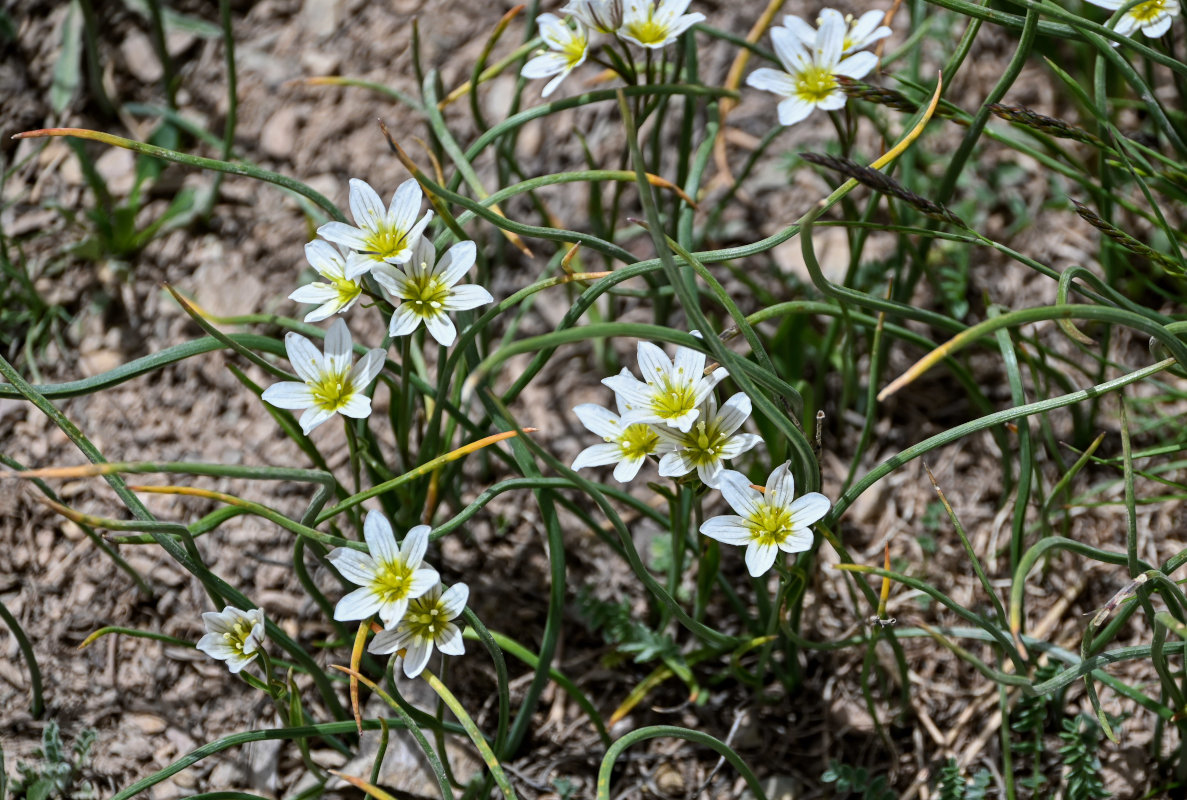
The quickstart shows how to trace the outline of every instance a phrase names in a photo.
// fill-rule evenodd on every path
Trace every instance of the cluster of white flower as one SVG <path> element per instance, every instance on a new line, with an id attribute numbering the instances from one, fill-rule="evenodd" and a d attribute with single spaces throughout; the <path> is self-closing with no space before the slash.
<path id="1" fill-rule="evenodd" d="M 784 16 L 784 26 L 771 28 L 771 38 L 777 56 L 785 71 L 762 67 L 748 76 L 747 83 L 752 87 L 772 92 L 783 98 L 778 105 L 779 122 L 784 125 L 792 125 L 806 118 L 814 109 L 837 110 L 845 106 L 846 98 L 837 80 L 838 76 L 862 78 L 877 64 L 877 57 L 864 48 L 890 35 L 891 29 L 881 24 L 883 12 L 870 11 L 855 20 L 830 7 L 821 12 L 816 29 L 797 15 Z"/>
<path id="2" fill-rule="evenodd" d="M 678 479 L 694 471 L 706 486 L 718 489 L 738 515 L 717 516 L 703 522 L 699 532 L 727 544 L 746 545 L 746 563 L 750 574 L 757 577 L 772 568 L 778 552 L 794 553 L 810 549 L 813 539 L 809 528 L 827 513 L 831 503 L 817 491 L 796 498 L 789 463 L 774 469 L 763 492 L 753 488 L 743 474 L 724 467 L 724 463 L 752 449 L 762 440 L 758 435 L 738 432 L 752 412 L 751 399 L 743 393 L 734 394 L 719 408 L 712 390 L 728 373 L 721 366 L 706 374 L 706 356 L 695 350 L 679 346 L 673 361 L 653 343 L 638 343 L 639 380 L 625 368 L 619 375 L 606 378 L 601 382 L 615 391 L 618 414 L 594 404 L 583 404 L 572 409 L 585 427 L 605 440 L 582 450 L 573 462 L 572 469 L 615 464 L 614 478 L 621 482 L 631 481 L 649 456 L 659 456 L 659 475 Z"/>
<path id="3" fill-rule="evenodd" d="M 258 608 L 245 611 L 233 606 L 227 606 L 220 612 L 204 612 L 203 619 L 206 632 L 197 643 L 197 648 L 213 658 L 225 661 L 230 672 L 236 675 L 260 654 L 265 637 L 264 612 Z"/>
<path id="4" fill-rule="evenodd" d="M 321 238 L 305 245 L 307 261 L 326 281 L 309 284 L 294 291 L 289 298 L 299 302 L 321 304 L 305 316 L 305 322 L 316 322 L 348 310 L 364 291 L 364 279 L 369 273 L 397 306 L 388 327 L 391 337 L 411 334 L 421 323 L 442 346 L 449 346 L 456 340 L 456 329 L 447 312 L 473 309 L 494 299 L 481 285 L 456 285 L 475 263 L 477 247 L 468 240 L 454 245 L 438 261 L 434 247 L 424 232 L 433 215 L 430 211 L 421 216 L 422 191 L 414 179 L 399 186 L 386 209 L 378 193 L 364 180 L 350 180 L 349 203 L 355 226 L 333 220 L 317 229 Z M 305 435 L 337 413 L 354 418 L 366 418 L 372 409 L 365 391 L 384 365 L 384 349 L 371 349 L 352 367 L 353 340 L 344 321 L 338 318 L 326 332 L 324 356 L 308 338 L 292 332 L 286 335 L 286 351 L 301 381 L 276 383 L 263 392 L 263 400 L 281 408 L 304 411 L 299 421 Z M 344 254 L 335 244 L 349 248 Z"/>
<path id="5" fill-rule="evenodd" d="M 462 582 L 447 588 L 441 584 L 437 571 L 423 563 L 430 530 L 428 525 L 418 525 L 409 530 L 402 543 L 397 544 L 391 525 L 381 512 L 372 509 L 364 520 L 364 536 L 369 553 L 343 547 L 335 549 L 328 558 L 347 580 L 361 587 L 343 597 L 336 606 L 334 617 L 338 621 L 361 620 L 377 613 L 385 629 L 376 635 L 368 649 L 372 653 L 387 654 L 403 651 L 403 671 L 410 679 L 418 676 L 425 668 L 434 646 L 443 653 L 457 656 L 465 653 L 461 629 L 453 621 L 463 612 L 469 597 L 468 587 Z"/>
<path id="6" fill-rule="evenodd" d="M 527 62 L 520 73 L 528 79 L 552 77 L 542 92 L 542 97 L 548 97 L 570 72 L 586 60 L 594 34 L 609 34 L 634 45 L 653 50 L 661 49 L 673 42 L 693 25 L 706 19 L 701 13 L 685 13 L 691 0 L 591 0 L 572 0 L 561 10 L 569 16 L 565 20 L 548 12 L 536 18 L 541 35 L 548 49 Z"/>

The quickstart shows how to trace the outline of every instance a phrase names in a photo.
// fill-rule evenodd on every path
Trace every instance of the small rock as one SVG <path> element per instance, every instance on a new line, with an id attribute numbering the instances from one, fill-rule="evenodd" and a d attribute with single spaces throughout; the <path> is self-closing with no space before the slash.
<path id="1" fill-rule="evenodd" d="M 307 73 L 313 76 L 319 76 L 332 75 L 338 70 L 341 60 L 336 53 L 325 53 L 314 51 L 307 51 L 301 55 L 301 62 Z"/>
<path id="2" fill-rule="evenodd" d="M 271 116 L 261 131 L 260 140 L 260 146 L 267 155 L 279 159 L 290 159 L 293 152 L 297 133 L 300 126 L 300 119 L 298 109 L 293 106 L 286 106 Z"/>
<path id="3" fill-rule="evenodd" d="M 146 34 L 139 30 L 134 29 L 128 33 L 120 47 L 121 52 L 126 67 L 131 74 L 140 81 L 147 84 L 155 83 L 163 77 L 163 71 L 160 61 L 150 40 Z"/>
<path id="4" fill-rule="evenodd" d="M 341 13 L 341 0 L 304 0 L 299 17 L 299 21 L 309 34 L 318 38 L 325 38 L 331 35 L 338 29 Z"/>
<path id="5" fill-rule="evenodd" d="M 155 735 L 163 732 L 167 729 L 167 724 L 165 720 L 155 715 L 140 713 L 128 715 L 127 720 L 138 727 L 140 731 L 147 735 Z"/>
<path id="6" fill-rule="evenodd" d="M 136 157 L 132 151 L 113 147 L 104 151 L 95 161 L 95 169 L 104 180 L 110 193 L 116 196 L 126 196 L 132 191 L 136 178 Z"/>

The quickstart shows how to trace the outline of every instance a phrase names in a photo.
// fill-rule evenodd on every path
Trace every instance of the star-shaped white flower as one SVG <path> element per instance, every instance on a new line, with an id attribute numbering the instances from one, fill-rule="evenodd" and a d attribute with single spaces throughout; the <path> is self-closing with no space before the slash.
<path id="1" fill-rule="evenodd" d="M 761 442 L 761 437 L 755 434 L 736 433 L 752 413 L 751 399 L 745 393 L 737 393 L 728 399 L 720 409 L 711 393 L 705 401 L 695 422 L 689 431 L 684 432 L 665 426 L 655 426 L 654 430 L 660 440 L 657 452 L 662 454 L 659 465 L 659 475 L 666 477 L 680 477 L 696 470 L 700 479 L 705 485 L 716 488 L 719 477 L 724 469 L 724 463 L 751 449 Z"/>
<path id="2" fill-rule="evenodd" d="M 371 414 L 371 400 L 363 392 L 378 374 L 384 364 L 384 351 L 378 348 L 369 350 L 360 361 L 352 366 L 352 338 L 344 320 L 338 318 L 326 332 L 324 356 L 308 338 L 293 332 L 286 333 L 285 344 L 288 357 L 302 382 L 286 381 L 269 386 L 262 394 L 263 400 L 277 407 L 293 410 L 305 409 L 299 421 L 303 432 L 307 434 L 337 413 L 354 418 L 365 418 Z"/>
<path id="3" fill-rule="evenodd" d="M 549 49 L 536 56 L 526 63 L 521 72 L 523 77 L 533 79 L 555 76 L 543 89 L 542 97 L 548 97 L 573 70 L 585 61 L 588 54 L 589 40 L 585 26 L 578 20 L 572 28 L 554 14 L 544 13 L 536 19 L 542 38 Z"/>
<path id="4" fill-rule="evenodd" d="M 422 199 L 422 191 L 415 180 L 409 179 L 398 187 L 388 208 L 385 208 L 379 195 L 367 182 L 359 179 L 350 179 L 349 204 L 356 227 L 337 221 L 327 222 L 316 231 L 325 239 L 343 245 L 368 257 L 351 266 L 344 277 L 351 279 L 358 277 L 378 263 L 402 264 L 411 258 L 413 248 L 431 219 L 433 213 L 429 210 L 417 221 Z"/>
<path id="5" fill-rule="evenodd" d="M 426 525 L 415 526 L 407 533 L 402 544 L 397 545 L 391 525 L 381 511 L 371 510 L 364 521 L 364 536 L 369 553 L 343 547 L 337 548 L 327 556 L 344 578 L 362 587 L 342 597 L 335 608 L 334 618 L 341 621 L 366 619 L 377 612 L 386 629 L 395 626 L 404 616 L 410 602 L 428 592 L 440 580 L 436 570 L 423 564 L 430 528 Z"/>
<path id="6" fill-rule="evenodd" d="M 892 31 L 889 27 L 881 24 L 886 15 L 882 11 L 870 10 L 856 19 L 851 15 L 843 15 L 836 9 L 824 8 L 817 20 L 817 24 L 822 26 L 825 19 L 834 16 L 839 17 L 846 28 L 842 44 L 842 54 L 847 55 L 867 47 L 874 43 L 891 35 Z M 795 15 L 785 15 L 783 22 L 784 26 L 799 38 L 805 46 L 812 48 L 816 47 L 817 30 L 803 18 Z"/>
<path id="7" fill-rule="evenodd" d="M 571 468 L 577 470 L 588 467 L 616 464 L 613 475 L 616 480 L 623 483 L 631 481 L 636 475 L 648 456 L 655 452 L 660 440 L 654 427 L 648 424 L 623 422 L 624 405 L 620 396 L 618 400 L 619 415 L 595 404 L 582 404 L 572 409 L 586 428 L 604 439 L 604 443 L 596 444 L 582 450 L 573 462 Z"/>
<path id="8" fill-rule="evenodd" d="M 457 331 L 447 312 L 471 309 L 494 301 L 487 289 L 475 284 L 456 285 L 475 263 L 477 246 L 471 241 L 459 242 L 450 248 L 438 262 L 433 244 L 423 236 L 415 246 L 412 258 L 401 268 L 378 264 L 372 271 L 373 277 L 390 295 L 401 301 L 390 321 L 389 332 L 392 337 L 411 334 L 422 321 L 432 337 L 445 347 L 455 342 Z"/>
<path id="9" fill-rule="evenodd" d="M 396 628 L 385 630 L 376 635 L 368 649 L 371 653 L 386 654 L 404 650 L 403 671 L 408 678 L 415 678 L 424 670 L 434 647 L 447 655 L 464 655 L 464 643 L 461 630 L 453 621 L 462 614 L 468 600 L 469 588 L 461 583 L 445 588 L 438 582 L 434 587 L 410 603 L 406 612 Z"/>
<path id="10" fill-rule="evenodd" d="M 303 303 L 317 303 L 322 305 L 306 314 L 304 322 L 316 322 L 329 318 L 332 314 L 346 312 L 355 302 L 363 291 L 359 280 L 345 277 L 351 272 L 358 276 L 371 268 L 371 262 L 352 250 L 344 257 L 338 248 L 323 240 L 313 240 L 305 246 L 306 257 L 313 268 L 329 282 L 316 282 L 300 287 L 289 295 L 289 299 Z"/>
<path id="11" fill-rule="evenodd" d="M 601 381 L 620 396 L 620 407 L 626 409 L 624 422 L 635 423 L 643 422 L 670 426 L 686 433 L 690 430 L 699 413 L 699 407 L 717 384 L 729 374 L 721 366 L 708 376 L 704 375 L 706 356 L 701 352 L 685 347 L 677 347 L 674 363 L 657 345 L 641 341 L 638 345 L 638 364 L 643 381 L 637 380 L 625 367 L 619 375 L 605 378 Z"/>
<path id="12" fill-rule="evenodd" d="M 758 577 L 770 569 L 779 551 L 793 553 L 809 550 L 814 540 L 809 527 L 825 516 L 832 503 L 823 495 L 814 491 L 795 499 L 794 482 L 789 463 L 784 463 L 770 474 L 764 492 L 758 492 L 740 472 L 724 470 L 718 480 L 718 488 L 737 515 L 723 515 L 708 519 L 700 527 L 700 533 L 724 543 L 747 546 L 745 559 L 750 576 Z"/>
<path id="13" fill-rule="evenodd" d="M 253 661 L 262 649 L 265 638 L 265 627 L 264 612 L 258 608 L 245 611 L 228 605 L 220 612 L 203 612 L 203 621 L 207 632 L 197 642 L 197 648 L 213 658 L 224 661 L 231 673 L 236 674 Z"/>
<path id="14" fill-rule="evenodd" d="M 747 84 L 755 88 L 770 91 L 784 98 L 778 105 L 779 122 L 784 125 L 791 125 L 804 119 L 815 109 L 836 110 L 845 106 L 846 98 L 836 79 L 837 75 L 861 79 L 877 64 L 877 57 L 867 50 L 843 57 L 846 23 L 839 14 L 822 16 L 820 29 L 816 33 L 815 46 L 806 45 L 798 35 L 787 28 L 772 27 L 771 34 L 776 53 L 786 72 L 769 68 L 761 68 L 748 75 Z"/>
<path id="15" fill-rule="evenodd" d="M 1126 11 L 1117 22 L 1114 30 L 1119 34 L 1128 35 L 1138 29 L 1146 38 L 1158 38 L 1168 31 L 1173 19 L 1179 15 L 1181 8 L 1179 0 L 1145 0 Z M 1128 4 L 1128 0 L 1088 0 L 1093 4 L 1106 9 L 1114 11 Z"/>
<path id="16" fill-rule="evenodd" d="M 589 29 L 604 34 L 614 34 L 622 24 L 624 15 L 623 0 L 572 0 L 561 10 L 576 18 Z"/>
<path id="17" fill-rule="evenodd" d="M 706 20 L 702 13 L 684 14 L 691 0 L 661 0 L 657 5 L 654 1 L 642 0 L 627 0 L 627 5 L 622 24 L 617 33 L 623 39 L 649 49 L 660 49 L 673 42 L 694 24 Z"/>

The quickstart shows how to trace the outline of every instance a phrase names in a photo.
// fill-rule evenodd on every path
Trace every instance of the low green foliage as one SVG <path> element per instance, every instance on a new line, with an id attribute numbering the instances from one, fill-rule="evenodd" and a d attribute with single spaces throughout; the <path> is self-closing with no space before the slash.
<path id="1" fill-rule="evenodd" d="M 84 727 L 77 734 L 71 747 L 67 749 L 62 741 L 59 727 L 56 721 L 51 720 L 46 725 L 42 735 L 42 746 L 34 752 L 35 763 L 19 762 L 16 769 L 20 777 L 13 781 L 9 789 L 12 800 L 50 800 L 56 798 L 67 800 L 93 800 L 99 796 L 96 788 L 86 775 L 96 740 L 96 730 Z M 0 789 L 0 799 L 5 795 Z"/>

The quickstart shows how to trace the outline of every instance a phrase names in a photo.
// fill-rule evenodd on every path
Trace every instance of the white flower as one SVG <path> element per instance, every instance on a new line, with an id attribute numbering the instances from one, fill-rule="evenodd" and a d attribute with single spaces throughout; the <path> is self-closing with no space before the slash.
<path id="1" fill-rule="evenodd" d="M 464 655 L 464 644 L 461 629 L 452 621 L 462 614 L 467 602 L 469 591 L 465 584 L 460 583 L 446 589 L 439 583 L 411 603 L 397 627 L 378 633 L 368 649 L 371 653 L 386 654 L 404 650 L 403 671 L 408 678 L 416 678 L 426 666 L 434 646 L 443 653 L 451 655 Z"/>
<path id="2" fill-rule="evenodd" d="M 352 216 L 357 227 L 336 221 L 327 222 L 318 229 L 318 234 L 329 241 L 342 244 L 368 257 L 347 270 L 345 277 L 351 279 L 356 278 L 378 263 L 404 264 L 411 256 L 413 247 L 433 216 L 430 210 L 417 221 L 423 193 L 415 180 L 409 179 L 397 188 L 389 207 L 385 209 L 380 196 L 368 183 L 359 179 L 350 179 L 349 202 Z"/>
<path id="3" fill-rule="evenodd" d="M 386 629 L 395 626 L 404 615 L 411 601 L 423 595 L 437 583 L 439 576 L 434 568 L 421 565 L 427 549 L 430 527 L 426 525 L 415 526 L 407 533 L 402 544 L 397 545 L 391 525 L 381 511 L 371 510 L 364 521 L 364 536 L 370 554 L 343 547 L 337 548 L 328 555 L 329 559 L 346 579 L 362 587 L 351 592 L 340 599 L 335 609 L 334 618 L 341 621 L 366 619 L 377 612 Z"/>
<path id="4" fill-rule="evenodd" d="M 359 362 L 352 367 L 352 339 L 346 324 L 340 317 L 334 321 L 326 333 L 324 357 L 308 338 L 293 332 L 286 333 L 285 344 L 288 357 L 302 382 L 286 381 L 269 386 L 262 394 L 263 400 L 277 407 L 293 410 L 305 409 L 299 421 L 303 432 L 307 434 L 337 413 L 354 418 L 365 418 L 371 414 L 371 400 L 363 392 L 383 367 L 384 351 L 378 348 L 369 350 Z"/>
<path id="5" fill-rule="evenodd" d="M 643 47 L 654 49 L 660 49 L 672 42 L 693 25 L 704 20 L 705 16 L 700 13 L 684 14 L 691 0 L 660 0 L 657 8 L 656 2 L 645 0 L 627 0 L 627 7 L 622 24 L 618 31 L 620 37 Z"/>
<path id="6" fill-rule="evenodd" d="M 845 106 L 846 96 L 840 88 L 835 76 L 862 78 L 876 65 L 877 58 L 872 52 L 864 51 L 842 58 L 846 24 L 842 17 L 837 14 L 822 16 L 820 29 L 816 32 L 815 47 L 806 45 L 797 34 L 787 28 L 777 27 L 770 30 L 776 53 L 786 72 L 768 68 L 761 68 L 748 75 L 747 84 L 755 88 L 773 92 L 785 98 L 777 105 L 780 124 L 790 125 L 805 119 L 813 109 L 835 110 Z"/>
<path id="7" fill-rule="evenodd" d="M 231 673 L 236 674 L 254 660 L 263 646 L 265 635 L 265 623 L 263 610 L 258 608 L 245 611 L 228 605 L 220 612 L 207 612 L 202 614 L 206 632 L 197 643 L 197 648 L 213 658 L 224 661 Z"/>
<path id="8" fill-rule="evenodd" d="M 706 359 L 704 354 L 689 348 L 677 347 L 674 364 L 660 348 L 650 342 L 640 342 L 638 346 L 638 366 L 644 381 L 637 380 L 625 367 L 619 375 L 605 378 L 601 381 L 620 396 L 621 407 L 626 410 L 623 421 L 629 423 L 641 422 L 663 424 L 688 433 L 699 413 L 698 409 L 715 385 L 727 376 L 726 369 L 719 367 L 709 376 L 704 375 Z"/>
<path id="9" fill-rule="evenodd" d="M 1169 28 L 1173 19 L 1179 15 L 1181 7 L 1179 0 L 1147 0 L 1132 7 L 1121 16 L 1114 29 L 1118 34 L 1129 35 L 1135 30 L 1139 30 L 1148 38 L 1156 38 L 1165 34 Z M 1115 11 L 1128 4 L 1128 0 L 1088 0 L 1096 6 Z"/>
<path id="10" fill-rule="evenodd" d="M 613 475 L 618 482 L 627 483 L 635 477 L 648 456 L 655 452 L 660 440 L 655 429 L 646 423 L 624 423 L 622 417 L 625 410 L 623 400 L 618 396 L 619 414 L 615 415 L 611 411 L 595 404 L 583 404 L 573 408 L 574 412 L 588 430 L 602 437 L 606 443 L 593 445 L 580 452 L 570 467 L 576 471 L 586 467 L 616 464 Z"/>
<path id="11" fill-rule="evenodd" d="M 847 55 L 867 47 L 876 42 L 889 36 L 892 32 L 890 28 L 881 24 L 885 16 L 884 12 L 872 10 L 855 19 L 852 15 L 843 15 L 835 9 L 824 8 L 817 20 L 817 24 L 823 26 L 824 19 L 834 16 L 839 17 L 847 29 L 842 41 L 842 54 Z M 801 42 L 809 48 L 816 47 L 817 30 L 801 17 L 793 15 L 784 15 L 784 26 L 799 38 Z"/>
<path id="12" fill-rule="evenodd" d="M 768 571 L 774 563 L 778 551 L 793 553 L 808 550 L 814 541 L 809 527 L 827 514 L 831 504 L 823 494 L 813 492 L 794 498 L 794 480 L 787 462 L 773 470 L 767 481 L 765 494 L 754 489 L 744 475 L 732 470 L 724 470 L 718 480 L 718 487 L 732 508 L 741 515 L 722 515 L 706 520 L 700 527 L 700 533 L 727 544 L 746 545 L 745 559 L 750 575 L 757 577 Z"/>
<path id="13" fill-rule="evenodd" d="M 362 292 L 362 287 L 358 280 L 345 277 L 349 271 L 359 276 L 371 268 L 371 264 L 365 257 L 351 250 L 345 258 L 336 247 L 322 240 L 313 240 L 305 246 L 306 258 L 316 271 L 330 282 L 316 282 L 300 287 L 289 295 L 289 299 L 303 303 L 320 303 L 320 307 L 308 313 L 304 318 L 304 322 L 317 322 L 328 318 L 334 314 L 345 312 L 353 305 Z"/>
<path id="14" fill-rule="evenodd" d="M 661 440 L 657 452 L 662 454 L 659 465 L 659 475 L 666 477 L 679 477 L 696 470 L 700 479 L 705 485 L 716 488 L 718 479 L 724 468 L 723 460 L 732 459 L 756 446 L 762 440 L 759 435 L 736 432 L 752 413 L 751 399 L 745 393 L 737 393 L 728 399 L 719 411 L 715 398 L 710 394 L 701 408 L 697 420 L 687 433 L 664 426 L 656 426 L 654 430 Z"/>
<path id="15" fill-rule="evenodd" d="M 623 0 L 573 0 L 563 7 L 562 11 L 575 17 L 589 29 L 605 34 L 611 34 L 616 32 L 623 22 Z"/>
<path id="16" fill-rule="evenodd" d="M 409 334 L 423 321 L 430 334 L 443 346 L 450 346 L 456 338 L 456 329 L 447 312 L 471 309 L 494 301 L 487 289 L 473 284 L 455 285 L 475 263 L 476 247 L 472 240 L 456 243 L 437 261 L 434 247 L 427 238 L 422 238 L 416 245 L 410 261 L 401 269 L 380 264 L 373 269 L 373 277 L 390 294 L 401 301 L 390 321 L 389 332 L 392 337 Z"/>
<path id="17" fill-rule="evenodd" d="M 538 16 L 537 21 L 541 35 L 549 50 L 541 53 L 526 63 L 521 72 L 524 78 L 534 79 L 556 75 L 543 89 L 541 97 L 548 97 L 560 84 L 569 73 L 586 60 L 589 44 L 588 35 L 583 25 L 579 20 L 573 28 L 553 14 L 547 13 Z"/>

